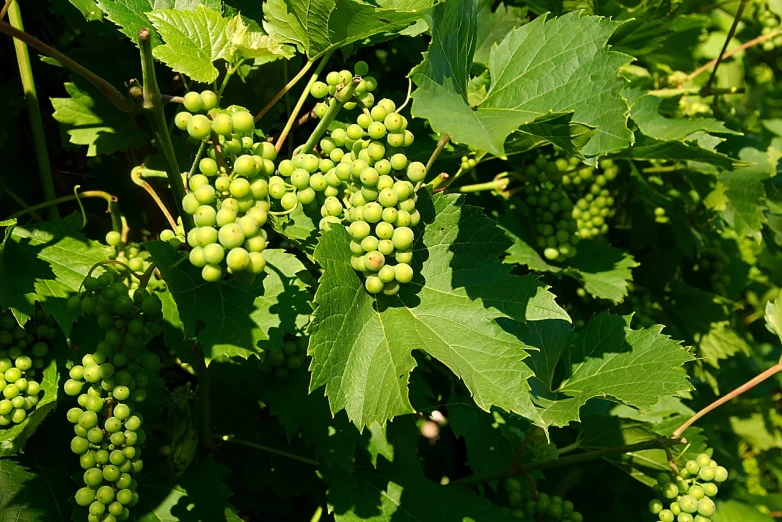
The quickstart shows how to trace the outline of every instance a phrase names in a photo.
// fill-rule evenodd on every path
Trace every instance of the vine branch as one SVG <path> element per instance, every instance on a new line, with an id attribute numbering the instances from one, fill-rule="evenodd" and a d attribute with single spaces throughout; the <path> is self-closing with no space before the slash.
<path id="1" fill-rule="evenodd" d="M 699 411 L 675 430 L 671 437 L 679 437 L 693 424 L 701 418 L 718 407 L 749 390 L 778 373 L 782 370 L 782 361 L 767 370 L 720 398 L 710 404 Z"/>
<path id="2" fill-rule="evenodd" d="M 172 229 L 172 230 L 176 231 L 177 225 L 176 221 L 172 216 L 152 186 L 147 183 L 142 177 L 143 169 L 137 166 L 132 169 L 130 176 L 133 182 L 144 189 L 152 198 L 163 213 Z"/>
<path id="3" fill-rule="evenodd" d="M 265 445 L 237 438 L 231 435 L 224 435 L 220 437 L 224 441 L 239 444 L 275 454 L 308 464 L 319 466 L 320 462 L 316 460 L 294 454 Z"/>
<path id="4" fill-rule="evenodd" d="M 183 210 L 182 201 L 185 195 L 184 185 L 163 111 L 163 104 L 155 74 L 150 37 L 150 32 L 148 28 L 142 28 L 138 35 L 141 58 L 143 86 L 143 109 L 147 116 L 159 149 L 162 155 L 169 183 L 186 233 L 193 227 L 192 217 Z"/>
<path id="5" fill-rule="evenodd" d="M 0 21 L 0 32 L 9 35 L 16 39 L 21 41 L 45 55 L 51 56 L 75 73 L 81 76 L 99 90 L 118 110 L 128 113 L 132 113 L 137 111 L 137 105 L 133 103 L 130 99 L 124 96 L 113 86 L 107 81 L 72 59 L 34 37 L 20 30 L 13 27 L 4 21 Z"/>
<path id="6" fill-rule="evenodd" d="M 254 120 L 256 122 L 262 118 L 289 90 L 293 88 L 312 66 L 314 62 L 309 60 L 294 78 L 289 81 L 267 104 L 255 117 Z"/>
<path id="7" fill-rule="evenodd" d="M 688 82 L 717 64 L 718 60 L 724 60 L 742 51 L 766 41 L 782 33 L 782 28 L 780 28 L 748 41 L 737 47 L 720 55 L 717 59 L 712 60 L 703 65 L 691 73 L 685 78 Z"/>
<path id="8" fill-rule="evenodd" d="M 703 91 L 705 95 L 711 94 L 711 88 L 719 66 L 730 42 L 733 38 L 742 15 L 747 3 L 747 0 L 742 0 L 736 11 L 733 22 L 730 28 L 722 48 L 716 60 L 711 74 L 708 79 Z"/>
<path id="9" fill-rule="evenodd" d="M 95 190 L 89 190 L 66 196 L 64 196 L 33 205 L 8 216 L 6 219 L 12 219 L 58 204 L 76 200 L 80 198 L 100 198 L 106 200 L 108 204 L 108 211 L 112 216 L 112 222 L 116 221 L 119 222 L 120 217 L 117 197 L 103 191 Z"/>

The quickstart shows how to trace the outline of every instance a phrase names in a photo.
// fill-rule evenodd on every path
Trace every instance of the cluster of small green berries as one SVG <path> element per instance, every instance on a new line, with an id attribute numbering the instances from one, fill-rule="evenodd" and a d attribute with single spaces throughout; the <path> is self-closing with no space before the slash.
<path id="1" fill-rule="evenodd" d="M 143 417 L 135 411 L 135 406 L 145 401 L 150 378 L 160 370 L 160 358 L 145 349 L 146 342 L 162 331 L 162 302 L 158 296 L 149 294 L 146 289 L 137 289 L 131 299 L 129 287 L 107 272 L 96 278 L 89 276 L 83 281 L 84 293 L 68 300 L 68 309 L 96 316 L 98 327 L 106 331 L 103 341 L 99 342 L 94 352 L 83 357 L 80 365 L 72 366 L 64 386 L 65 395 L 78 396 L 78 406 L 67 411 L 67 418 L 74 426 L 75 437 L 71 440 L 71 451 L 79 456 L 85 485 L 76 492 L 75 499 L 78 505 L 89 508 L 88 522 L 113 522 L 129 519 L 129 508 L 138 503 L 134 475 L 142 471 L 141 449 L 147 435 L 141 428 Z"/>
<path id="2" fill-rule="evenodd" d="M 317 80 L 311 87 L 310 94 L 317 99 L 323 99 L 329 97 L 327 101 L 316 104 L 314 114 L 321 119 L 328 110 L 329 106 L 335 102 L 333 98 L 342 86 L 346 85 L 353 80 L 354 74 L 346 70 L 328 72 L 325 83 Z M 373 92 L 377 87 L 377 81 L 372 77 L 367 75 L 369 68 L 367 63 L 359 60 L 354 66 L 355 76 L 362 77 L 354 91 L 354 95 L 364 108 L 371 109 L 375 103 Z M 344 104 L 343 108 L 348 111 L 353 110 L 360 104 L 356 101 L 349 101 Z"/>
<path id="3" fill-rule="evenodd" d="M 39 402 L 41 389 L 40 383 L 33 379 L 46 364 L 46 356 L 49 351 L 49 343 L 56 332 L 54 319 L 38 307 L 33 316 L 23 327 L 19 326 L 10 311 L 0 314 L 0 393 L 0 427 L 22 423 Z"/>
<path id="4" fill-rule="evenodd" d="M 463 156 L 461 159 L 460 169 L 464 172 L 466 172 L 475 168 L 478 162 L 473 158 L 468 158 L 467 156 Z"/>
<path id="5" fill-rule="evenodd" d="M 572 176 L 563 174 L 562 183 L 571 195 L 571 200 L 575 201 L 571 216 L 576 220 L 578 237 L 582 239 L 597 238 L 606 235 L 609 229 L 608 221 L 616 215 L 614 194 L 609 187 L 611 183 L 619 175 L 619 167 L 611 160 L 601 160 L 599 164 L 599 169 L 587 168 L 580 169 Z"/>
<path id="6" fill-rule="evenodd" d="M 175 117 L 175 125 L 181 130 L 186 130 L 191 138 L 199 141 L 210 137 L 213 132 L 221 136 L 228 137 L 227 141 L 234 139 L 239 140 L 241 146 L 241 135 L 252 133 L 254 126 L 254 118 L 250 113 L 244 110 L 227 111 L 218 109 L 218 98 L 212 91 L 206 90 L 200 93 L 194 92 L 187 92 L 183 98 L 183 105 L 186 110 L 178 113 Z M 200 114 L 204 111 L 208 114 Z"/>
<path id="7" fill-rule="evenodd" d="M 758 8 L 757 15 L 758 22 L 762 25 L 761 35 L 766 35 L 777 30 L 782 22 L 779 17 L 766 6 Z M 775 48 L 782 47 L 782 35 L 778 35 L 763 42 L 762 45 L 763 51 L 769 52 L 774 50 Z"/>
<path id="8" fill-rule="evenodd" d="M 192 111 L 199 105 L 188 106 L 188 96 L 199 96 L 204 102 L 201 107 L 213 114 L 208 133 L 193 134 L 191 127 L 194 120 L 203 115 L 192 115 L 186 128 L 192 137 L 202 139 L 214 134 L 206 150 L 206 156 L 199 161 L 199 173 L 192 176 L 188 181 L 189 192 L 182 201 L 184 211 L 193 216 L 196 227 L 189 231 L 186 240 L 191 248 L 189 259 L 192 265 L 202 269 L 202 279 L 211 282 L 218 281 L 228 273 L 233 275 L 240 284 L 251 284 L 265 268 L 266 260 L 262 253 L 266 248 L 268 236 L 263 227 L 267 221 L 270 208 L 269 197 L 269 178 L 275 171 L 276 150 L 269 142 L 254 142 L 254 119 L 247 111 L 236 111 L 229 115 L 224 111 L 214 114 L 215 104 L 207 104 L 206 99 L 213 100 L 203 92 L 185 94 L 185 107 Z M 169 230 L 160 235 L 162 240 L 171 241 L 182 237 L 180 232 Z"/>
<path id="9" fill-rule="evenodd" d="M 583 516 L 575 510 L 572 502 L 564 500 L 558 496 L 550 496 L 545 493 L 538 493 L 536 499 L 531 498 L 529 491 L 525 492 L 520 482 L 515 479 L 506 479 L 505 488 L 508 495 L 509 511 L 510 516 L 518 520 L 544 522 L 562 521 L 567 522 L 583 522 Z"/>
<path id="10" fill-rule="evenodd" d="M 625 300 L 622 304 L 626 309 L 628 313 L 634 313 L 633 320 L 634 325 L 648 328 L 658 324 L 662 324 L 660 317 L 664 312 L 662 305 L 648 292 L 636 291 L 631 290 Z"/>
<path id="11" fill-rule="evenodd" d="M 105 240 L 107 244 L 111 247 L 111 251 L 108 257 L 122 263 L 138 274 L 144 273 L 152 264 L 149 254 L 140 244 L 133 242 L 129 242 L 123 245 L 120 233 L 115 231 L 111 231 L 107 233 Z M 139 285 L 138 279 L 130 275 L 124 267 L 119 267 L 115 265 L 105 265 L 105 269 L 114 273 L 116 279 L 123 280 L 129 287 L 132 295 Z"/>
<path id="12" fill-rule="evenodd" d="M 667 473 L 661 473 L 658 477 L 654 489 L 659 498 L 649 502 L 649 509 L 652 514 L 657 515 L 661 522 L 708 522 L 717 510 L 713 499 L 718 493 L 717 483 L 725 482 L 728 478 L 728 473 L 726 469 L 720 466 L 706 454 L 701 454 L 694 460 L 689 460 L 677 476 Z M 669 503 L 666 509 L 663 502 Z"/>
<path id="13" fill-rule="evenodd" d="M 268 351 L 263 361 L 259 363 L 259 370 L 262 375 L 273 375 L 277 378 L 282 379 L 288 377 L 290 373 L 296 371 L 305 364 L 309 337 L 297 337 L 288 340 L 284 343 L 282 351 Z"/>

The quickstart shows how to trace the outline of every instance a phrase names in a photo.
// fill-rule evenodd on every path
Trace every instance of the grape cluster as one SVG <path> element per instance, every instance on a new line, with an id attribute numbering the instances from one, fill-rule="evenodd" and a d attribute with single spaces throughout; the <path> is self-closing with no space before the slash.
<path id="1" fill-rule="evenodd" d="M 138 274 L 144 273 L 152 264 L 149 254 L 141 245 L 135 242 L 122 243 L 121 234 L 115 231 L 111 231 L 106 234 L 105 241 L 112 249 L 109 258 L 122 263 Z M 106 265 L 104 268 L 108 271 L 112 272 L 115 278 L 119 280 L 123 280 L 129 287 L 132 295 L 139 286 L 138 279 L 131 276 L 124 267 L 119 267 L 115 265 Z"/>
<path id="2" fill-rule="evenodd" d="M 342 85 L 346 85 L 352 81 L 355 76 L 347 69 L 339 71 L 332 71 L 327 74 L 325 83 L 320 81 L 314 82 L 310 90 L 310 94 L 317 99 L 327 99 L 315 105 L 314 114 L 321 119 L 328 110 L 329 106 L 335 103 L 334 97 Z M 354 92 L 355 99 L 346 102 L 342 108 L 349 111 L 353 110 L 360 105 L 364 108 L 371 109 L 375 103 L 375 99 L 372 93 L 377 87 L 377 82 L 375 78 L 367 75 L 369 71 L 368 63 L 359 60 L 354 66 L 354 74 L 361 78 Z"/>
<path id="3" fill-rule="evenodd" d="M 583 522 L 583 516 L 575 510 L 572 502 L 564 500 L 558 496 L 550 496 L 545 493 L 538 493 L 534 500 L 529 493 L 524 491 L 521 483 L 515 479 L 506 479 L 505 486 L 508 497 L 510 516 L 517 519 L 526 521 L 549 522 L 559 521 L 568 522 Z"/>
<path id="4" fill-rule="evenodd" d="M 67 411 L 67 418 L 74 426 L 75 437 L 71 440 L 71 451 L 79 456 L 85 485 L 76 492 L 75 499 L 78 505 L 89 508 L 89 522 L 113 522 L 130 517 L 129 508 L 139 502 L 134 475 L 142 471 L 141 448 L 147 436 L 141 428 L 143 417 L 134 408 L 145 400 L 150 379 L 160 368 L 160 360 L 156 355 L 144 349 L 145 343 L 161 332 L 162 303 L 159 297 L 149 294 L 146 289 L 137 289 L 131 299 L 128 286 L 108 272 L 96 278 L 88 276 L 83 283 L 84 293 L 70 298 L 67 305 L 71 311 L 94 315 L 100 328 L 106 331 L 104 340 L 99 342 L 94 352 L 83 357 L 80 365 L 71 366 L 64 390 L 68 396 L 78 396 L 78 406 Z"/>
<path id="5" fill-rule="evenodd" d="M 615 214 L 615 197 L 609 185 L 618 175 L 619 169 L 610 159 L 599 162 L 600 170 L 587 166 L 580 166 L 580 160 L 575 157 L 566 158 L 562 157 L 551 159 L 541 153 L 532 164 L 527 165 L 524 171 L 527 183 L 523 190 L 529 215 L 533 219 L 537 244 L 546 259 L 553 261 L 562 261 L 576 255 L 578 242 L 582 239 L 598 238 L 603 236 L 609 231 L 608 222 Z"/>
<path id="6" fill-rule="evenodd" d="M 460 168 L 464 173 L 476 167 L 477 161 L 473 158 L 468 158 L 466 155 L 461 158 Z"/>
<path id="7" fill-rule="evenodd" d="M 186 240 L 191 248 L 189 259 L 194 266 L 201 268 L 203 280 L 213 282 L 222 279 L 226 273 L 232 274 L 240 284 L 251 284 L 265 268 L 266 260 L 262 253 L 266 248 L 268 235 L 262 227 L 267 222 L 269 209 L 269 178 L 275 171 L 276 150 L 269 142 L 254 142 L 254 120 L 249 112 L 233 108 L 226 110 L 217 109 L 217 98 L 210 90 L 199 93 L 189 92 L 184 97 L 184 106 L 188 111 L 177 114 L 175 122 L 180 129 L 186 130 L 193 139 L 202 140 L 209 138 L 206 157 L 199 160 L 199 172 L 188 179 L 189 192 L 182 201 L 184 211 L 193 216 L 196 227 L 188 232 Z M 177 231 L 168 231 L 160 238 L 168 241 L 178 239 Z M 190 113 L 208 110 L 208 115 Z"/>
<path id="8" fill-rule="evenodd" d="M 757 18 L 762 26 L 761 35 L 766 35 L 776 30 L 782 22 L 779 17 L 766 6 L 763 6 L 757 10 Z M 778 35 L 763 42 L 762 45 L 763 50 L 767 52 L 773 51 L 775 48 L 782 47 L 782 35 Z"/>
<path id="9" fill-rule="evenodd" d="M 728 475 L 726 468 L 720 466 L 706 454 L 699 454 L 695 460 L 688 461 L 677 476 L 667 473 L 661 473 L 657 478 L 657 482 L 654 489 L 659 498 L 651 500 L 649 504 L 649 509 L 652 514 L 657 515 L 661 522 L 708 522 L 717 509 L 712 498 L 718 494 L 718 483 L 726 482 Z M 668 503 L 668 508 L 664 507 L 664 502 Z"/>
<path id="10" fill-rule="evenodd" d="M 416 185 L 424 181 L 427 170 L 422 163 L 409 161 L 403 150 L 414 142 L 414 136 L 407 128 L 407 119 L 398 112 L 395 103 L 389 99 L 382 99 L 375 103 L 373 97 L 361 96 L 376 88 L 376 81 L 366 75 L 368 68 L 363 61 L 355 65 L 355 74 L 363 77 L 356 92 L 364 108 L 353 124 L 336 128 L 319 142 L 319 155 L 305 154 L 281 162 L 278 169 L 279 179 L 270 180 L 270 194 L 282 194 L 284 178 L 288 178 L 301 203 L 306 204 L 315 201 L 321 206 L 320 229 L 326 229 L 333 223 L 349 224 L 353 268 L 365 275 L 365 289 L 374 294 L 396 295 L 402 285 L 413 278 L 412 259 L 413 229 L 420 221 L 420 214 L 416 209 Z M 353 78 L 348 71 L 328 73 L 326 84 L 313 86 L 312 95 L 323 97 L 338 92 L 338 86 Z M 287 208 L 285 197 L 295 204 L 293 197 L 286 194 L 281 199 L 282 208 Z M 300 198 L 302 190 L 307 198 Z M 335 102 L 331 98 L 325 105 Z"/>
<path id="11" fill-rule="evenodd" d="M 277 378 L 282 379 L 286 378 L 292 372 L 297 370 L 305 364 L 308 344 L 308 337 L 297 337 L 289 340 L 284 343 L 282 351 L 268 351 L 264 360 L 259 363 L 259 370 L 262 375 L 273 375 Z"/>
<path id="12" fill-rule="evenodd" d="M 19 326 L 10 312 L 0 313 L 0 393 L 0 427 L 23 423 L 30 411 L 34 410 L 40 399 L 41 387 L 39 382 L 33 379 L 46 364 L 46 356 L 49 351 L 49 343 L 56 332 L 54 319 L 37 307 L 33 316 L 23 327 Z"/>

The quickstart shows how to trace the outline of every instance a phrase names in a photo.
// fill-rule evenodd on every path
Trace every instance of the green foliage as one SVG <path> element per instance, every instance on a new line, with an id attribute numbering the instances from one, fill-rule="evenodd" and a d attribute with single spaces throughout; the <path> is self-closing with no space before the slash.
<path id="1" fill-rule="evenodd" d="M 0 49 L 2 60 L 0 137 L 0 428 L 0 520 L 144 521 L 480 522 L 613 520 L 700 522 L 771 521 L 782 511 L 782 421 L 779 392 L 782 351 L 782 72 L 781 1 L 747 2 L 738 21 L 736 3 L 527 0 L 52 0 L 49 6 L 20 2 L 27 32 L 81 63 L 137 104 L 129 113 L 118 111 L 96 85 L 44 54 L 22 75 L 37 86 L 43 126 L 22 89 L 10 45 Z M 148 27 L 158 86 L 140 66 L 138 32 Z M 41 187 L 49 175 L 58 201 L 45 201 Z M 55 203 L 64 219 L 42 220 Z M 744 45 L 715 68 L 711 59 Z"/>

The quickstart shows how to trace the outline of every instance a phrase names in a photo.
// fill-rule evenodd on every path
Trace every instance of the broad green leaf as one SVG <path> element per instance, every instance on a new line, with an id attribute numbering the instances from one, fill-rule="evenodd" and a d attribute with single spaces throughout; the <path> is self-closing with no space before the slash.
<path id="1" fill-rule="evenodd" d="M 55 408 L 58 392 L 59 374 L 57 368 L 57 362 L 52 358 L 42 372 L 42 378 L 39 382 L 41 386 L 42 393 L 34 410 L 29 412 L 27 418 L 20 424 L 0 429 L 0 457 L 5 457 L 19 453 L 23 448 L 28 438 L 33 435 L 40 424 Z"/>
<path id="2" fill-rule="evenodd" d="M 750 237 L 759 242 L 761 238 L 761 229 L 766 220 L 764 213 L 766 196 L 764 181 L 776 175 L 776 161 L 772 162 L 766 154 L 754 149 L 743 149 L 740 154 L 742 160 L 755 162 L 757 164 L 731 172 L 722 172 L 718 179 L 725 187 L 725 195 L 728 201 L 725 209 L 722 213 L 722 217 L 733 228 L 740 237 Z"/>
<path id="3" fill-rule="evenodd" d="M 782 416 L 772 409 L 770 410 L 761 412 L 757 411 L 741 417 L 735 416 L 730 416 L 728 420 L 730 424 L 731 431 L 738 437 L 750 445 L 755 452 L 763 452 L 778 448 L 782 448 L 782 433 L 777 429 L 770 427 L 779 425 L 782 421 Z"/>
<path id="4" fill-rule="evenodd" d="M 89 270 L 95 264 L 106 259 L 104 246 L 85 238 L 78 229 L 81 223 L 81 216 L 74 214 L 60 221 L 28 226 L 10 226 L 6 228 L 0 256 L 0 304 L 3 309 L 10 308 L 19 323 L 24 324 L 33 313 L 36 301 L 40 303 L 44 310 L 53 316 L 66 335 L 70 334 L 72 323 L 79 317 L 66 309 L 66 299 L 76 293 Z"/>
<path id="5" fill-rule="evenodd" d="M 289 214 L 282 216 L 272 216 L 272 225 L 277 232 L 287 238 L 299 248 L 311 256 L 316 246 L 319 229 L 319 220 L 306 211 L 299 204 L 294 211 Z"/>
<path id="6" fill-rule="evenodd" d="M 493 0 L 481 0 L 477 24 L 477 35 L 474 62 L 488 66 L 492 47 L 503 40 L 510 31 L 528 21 L 527 9 L 513 6 L 508 6 L 503 3 L 498 4 L 494 10 Z"/>
<path id="7" fill-rule="evenodd" d="M 662 99 L 638 89 L 631 89 L 627 88 L 622 93 L 630 105 L 630 116 L 637 125 L 642 133 L 651 138 L 662 141 L 681 140 L 687 140 L 689 136 L 698 131 L 719 134 L 741 134 L 724 126 L 723 122 L 710 118 L 666 118 L 658 112 Z"/>
<path id="8" fill-rule="evenodd" d="M 663 327 L 659 325 L 648 329 L 632 330 L 623 317 L 603 313 L 593 318 L 575 338 L 572 348 L 562 360 L 566 370 L 566 376 L 552 394 L 545 394 L 536 398 L 536 402 L 541 406 L 542 426 L 564 426 L 571 422 L 580 420 L 579 410 L 591 399 L 602 398 L 621 402 L 638 409 L 650 409 L 664 396 L 670 396 L 691 389 L 682 365 L 695 359 L 679 343 L 660 333 Z M 525 341 L 530 342 L 530 336 L 524 336 Z M 526 324 L 521 326 L 522 330 L 529 328 Z"/>
<path id="9" fill-rule="evenodd" d="M 617 70 L 631 58 L 609 50 L 606 43 L 618 24 L 605 19 L 572 13 L 546 21 L 545 15 L 508 33 L 504 40 L 492 48 L 489 63 L 492 84 L 484 101 L 474 110 L 467 104 L 466 87 L 476 48 L 478 7 L 475 0 L 457 0 L 444 3 L 434 10 L 430 23 L 433 35 L 432 42 L 423 62 L 411 71 L 411 77 L 418 87 L 413 93 L 413 115 L 428 119 L 436 132 L 450 134 L 452 140 L 500 156 L 505 156 L 504 143 L 510 134 L 520 127 L 550 113 L 573 112 L 572 123 L 594 128 L 595 133 L 582 149 L 585 156 L 594 156 L 625 148 L 632 143 L 633 137 L 627 126 L 627 105 L 618 92 L 623 82 L 617 75 Z M 573 46 L 572 41 L 579 41 L 581 45 Z"/>
<path id="10" fill-rule="evenodd" d="M 101 21 L 103 18 L 103 13 L 97 3 L 97 0 L 70 0 L 70 2 L 84 17 L 88 21 Z"/>
<path id="11" fill-rule="evenodd" d="M 383 33 L 393 33 L 405 29 L 421 17 L 421 5 L 430 5 L 433 2 L 413 1 L 411 6 L 399 6 L 414 8 L 409 11 L 379 8 L 367 3 L 351 0 L 311 0 L 304 2 L 293 0 L 268 0 L 264 5 L 264 29 L 273 37 L 284 42 L 294 44 L 311 60 L 347 45 Z"/>
<path id="12" fill-rule="evenodd" d="M 148 12 L 161 9 L 173 9 L 179 11 L 191 11 L 202 5 L 215 10 L 220 10 L 221 0 L 95 0 L 106 16 L 110 20 L 120 27 L 120 31 L 136 44 L 138 43 L 138 34 L 141 29 L 150 25 L 150 19 L 146 16 Z M 159 36 L 153 31 L 151 36 L 152 45 L 157 47 L 161 42 Z"/>
<path id="13" fill-rule="evenodd" d="M 53 117 L 60 123 L 72 144 L 88 146 L 87 156 L 94 156 L 102 154 L 110 154 L 146 145 L 148 141 L 146 134 L 137 126 L 136 120 L 124 113 L 119 112 L 100 94 L 94 95 L 87 90 L 82 90 L 74 83 L 67 82 L 64 87 L 71 98 L 50 98 L 54 110 Z"/>
<path id="14" fill-rule="evenodd" d="M 244 57 L 249 58 L 253 58 L 263 63 L 282 58 L 289 59 L 296 53 L 293 48 L 261 32 L 251 30 L 243 21 L 241 16 L 237 15 L 230 20 L 227 25 L 226 30 L 227 37 L 232 47 Z"/>
<path id="15" fill-rule="evenodd" d="M 231 472 L 228 468 L 212 459 L 208 459 L 197 465 L 190 467 L 182 477 L 167 477 L 160 473 L 145 476 L 138 484 L 139 503 L 134 510 L 136 522 L 173 522 L 182 520 L 205 521 L 225 520 L 225 515 L 227 502 L 232 493 L 222 480 Z"/>
<path id="16" fill-rule="evenodd" d="M 415 243 L 413 265 L 416 275 L 411 283 L 404 285 L 397 296 L 373 296 L 364 290 L 363 279 L 350 267 L 349 236 L 344 227 L 334 227 L 323 236 L 315 251 L 315 259 L 325 270 L 316 295 L 316 308 L 310 344 L 312 380 L 311 390 L 324 386 L 333 413 L 344 409 L 359 428 L 413 411 L 408 395 L 408 379 L 416 364 L 411 350 L 422 350 L 449 367 L 466 385 L 479 407 L 488 410 L 492 405 L 533 418 L 526 379 L 532 374 L 523 360 L 526 356 L 525 345 L 501 326 L 500 321 L 509 328 L 512 321 L 531 321 L 554 318 L 569 320 L 567 315 L 534 276 L 519 277 L 510 275 L 497 258 L 509 245 L 501 230 L 477 208 L 463 205 L 459 196 L 421 193 L 418 204 L 424 226 L 419 226 Z"/>
<path id="17" fill-rule="evenodd" d="M 631 269 L 639 265 L 630 253 L 598 241 L 585 240 L 579 242 L 576 256 L 569 260 L 565 273 L 582 282 L 586 291 L 596 297 L 618 302 L 623 300 L 627 296 L 629 283 L 633 280 Z"/>
<path id="18" fill-rule="evenodd" d="M 185 337 L 195 337 L 201 344 L 207 363 L 219 356 L 247 358 L 272 345 L 281 345 L 283 333 L 294 333 L 305 326 L 310 308 L 310 295 L 296 274 L 305 268 L 293 255 L 277 250 L 264 251 L 268 267 L 253 285 L 243 287 L 232 281 L 206 282 L 200 277 L 200 272 L 166 242 L 147 242 L 145 246 L 156 263 L 176 302 Z"/>
<path id="19" fill-rule="evenodd" d="M 637 160 L 658 160 L 683 161 L 713 165 L 723 169 L 732 169 L 745 164 L 721 153 L 705 149 L 695 143 L 690 143 L 682 141 L 659 141 L 651 139 L 646 139 L 635 146 L 614 154 L 611 158 Z"/>
<path id="20" fill-rule="evenodd" d="M 43 459 L 41 455 L 37 457 L 27 456 L 20 459 L 0 459 L 0 521 L 35 522 L 39 521 L 54 522 L 70 522 L 72 508 L 66 499 L 72 494 L 70 481 L 64 476 L 59 476 L 52 470 L 52 466 L 38 460 Z M 57 454 L 47 456 L 57 458 Z"/>
<path id="21" fill-rule="evenodd" d="M 231 48 L 226 32 L 228 21 L 221 16 L 220 12 L 199 5 L 195 10 L 185 11 L 174 9 L 158 9 L 146 14 L 166 44 L 154 48 L 153 55 L 175 71 L 185 74 L 197 82 L 211 83 L 218 77 L 219 71 L 213 64 L 216 60 L 227 59 Z"/>
<path id="22" fill-rule="evenodd" d="M 404 472 L 394 469 L 372 476 L 333 467 L 323 471 L 328 487 L 328 504 L 336 522 L 409 522 L 428 521 L 449 522 L 509 522 L 516 520 L 486 499 L 463 489 L 435 484 L 425 478 L 417 471 Z"/>
<path id="23" fill-rule="evenodd" d="M 782 295 L 773 301 L 769 300 L 765 309 L 765 317 L 768 330 L 775 334 L 782 339 Z"/>
<path id="24" fill-rule="evenodd" d="M 766 514 L 762 513 L 754 506 L 735 500 L 717 500 L 717 510 L 711 519 L 715 522 L 732 522 L 736 521 L 747 522 L 772 522 L 776 519 Z"/>

